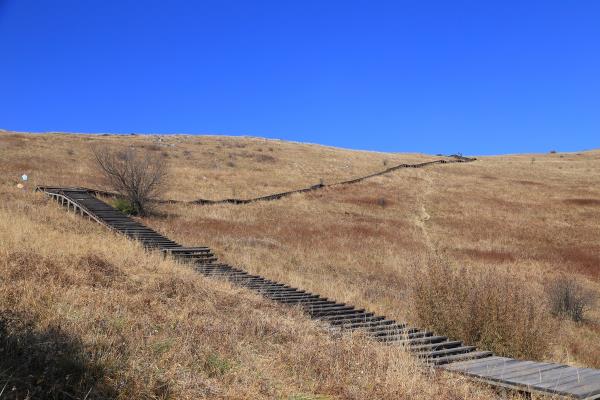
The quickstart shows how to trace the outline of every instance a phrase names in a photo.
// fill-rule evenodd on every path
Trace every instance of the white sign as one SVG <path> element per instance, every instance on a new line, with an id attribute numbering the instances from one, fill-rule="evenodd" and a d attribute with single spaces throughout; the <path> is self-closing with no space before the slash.
<path id="1" fill-rule="evenodd" d="M 28 180 L 28 176 L 25 174 L 23 174 L 21 178 L 22 178 L 23 181 L 27 181 Z"/>

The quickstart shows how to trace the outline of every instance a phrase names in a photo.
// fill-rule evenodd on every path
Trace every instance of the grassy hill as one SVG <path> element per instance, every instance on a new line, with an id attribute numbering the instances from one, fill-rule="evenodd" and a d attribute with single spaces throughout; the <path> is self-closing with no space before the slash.
<path id="1" fill-rule="evenodd" d="M 181 200 L 252 197 L 365 175 L 398 163 L 420 162 L 440 158 L 434 156 L 351 151 L 315 145 L 250 138 L 169 136 L 33 135 L 4 132 L 0 134 L 0 335 L 0 389 L 4 384 L 14 398 L 25 398 L 28 389 L 81 398 L 118 397 L 163 398 L 426 398 L 495 398 L 495 393 L 459 378 L 420 369 L 401 349 L 375 344 L 359 337 L 334 338 L 296 310 L 275 305 L 247 291 L 198 276 L 182 266 L 143 251 L 138 245 L 63 211 L 31 190 L 35 184 L 67 185 L 103 188 L 103 181 L 92 165 L 90 145 L 131 146 L 145 149 L 168 162 L 172 174 L 164 197 Z M 471 338 L 501 353 L 600 368 L 600 313 L 595 306 L 579 324 L 548 313 L 547 285 L 562 275 L 576 278 L 588 292 L 599 293 L 600 261 L 600 151 L 578 153 L 484 157 L 473 163 L 438 165 L 416 170 L 404 169 L 357 184 L 246 205 L 161 205 L 143 222 L 183 244 L 211 246 L 222 260 L 251 271 L 395 318 L 445 331 L 461 339 Z M 25 191 L 15 187 L 24 172 L 31 176 Z M 474 333 L 468 330 L 478 325 L 494 332 Z"/>

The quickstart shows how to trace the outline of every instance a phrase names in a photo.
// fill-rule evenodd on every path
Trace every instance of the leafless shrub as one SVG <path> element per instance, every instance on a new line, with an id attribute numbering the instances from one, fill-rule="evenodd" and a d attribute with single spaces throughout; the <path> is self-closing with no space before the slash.
<path id="1" fill-rule="evenodd" d="M 131 148 L 124 150 L 116 151 L 106 147 L 94 147 L 93 152 L 97 166 L 106 179 L 111 188 L 117 192 L 131 203 L 138 214 L 143 216 L 147 213 L 150 202 L 160 194 L 164 188 L 167 176 L 167 170 L 166 163 L 158 157 L 153 156 L 148 153 L 141 153 Z"/>
<path id="2" fill-rule="evenodd" d="M 546 287 L 546 291 L 551 312 L 556 316 L 569 318 L 574 321 L 579 322 L 583 320 L 586 312 L 593 307 L 596 301 L 596 297 L 594 293 L 584 288 L 575 278 L 563 275 L 552 280 Z"/>
<path id="3" fill-rule="evenodd" d="M 534 295 L 528 287 L 508 274 L 492 270 L 478 270 L 454 269 L 441 260 L 435 260 L 423 269 L 417 272 L 413 281 L 412 294 L 415 315 L 421 325 L 437 332 L 495 352 L 499 355 L 517 357 L 540 358 L 548 351 L 551 328 L 551 320 L 538 296 Z"/>

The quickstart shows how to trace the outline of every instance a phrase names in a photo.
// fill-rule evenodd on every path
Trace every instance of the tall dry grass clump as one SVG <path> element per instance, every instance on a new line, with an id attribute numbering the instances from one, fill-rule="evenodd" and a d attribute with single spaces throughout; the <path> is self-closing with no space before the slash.
<path id="1" fill-rule="evenodd" d="M 421 325 L 437 332 L 493 352 L 498 355 L 532 359 L 542 359 L 550 348 L 550 335 L 552 324 L 544 305 L 540 300 L 540 296 L 523 282 L 506 273 L 490 269 L 453 268 L 444 261 L 436 260 L 429 263 L 420 271 L 416 271 L 412 287 L 412 299 L 415 315 Z"/>
<path id="2" fill-rule="evenodd" d="M 549 282 L 545 288 L 550 308 L 552 314 L 558 317 L 565 317 L 577 322 L 583 321 L 587 312 L 591 310 L 596 303 L 597 299 L 596 293 L 583 287 L 583 286 L 575 277 L 562 274 Z"/>

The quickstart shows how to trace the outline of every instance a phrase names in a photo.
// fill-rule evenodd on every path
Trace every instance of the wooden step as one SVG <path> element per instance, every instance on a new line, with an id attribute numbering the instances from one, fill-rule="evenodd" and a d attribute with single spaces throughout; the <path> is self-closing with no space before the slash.
<path id="1" fill-rule="evenodd" d="M 479 352 L 464 353 L 466 354 L 451 355 L 444 357 L 435 358 L 428 361 L 430 364 L 439 365 L 461 361 L 475 359 L 479 359 L 489 357 L 493 355 L 493 353 L 489 351 L 477 351 Z"/>
<path id="2" fill-rule="evenodd" d="M 453 347 L 443 349 L 428 351 L 419 352 L 415 353 L 420 357 L 430 358 L 436 358 L 443 357 L 460 354 L 473 352 L 476 349 L 475 346 L 459 346 Z"/>

